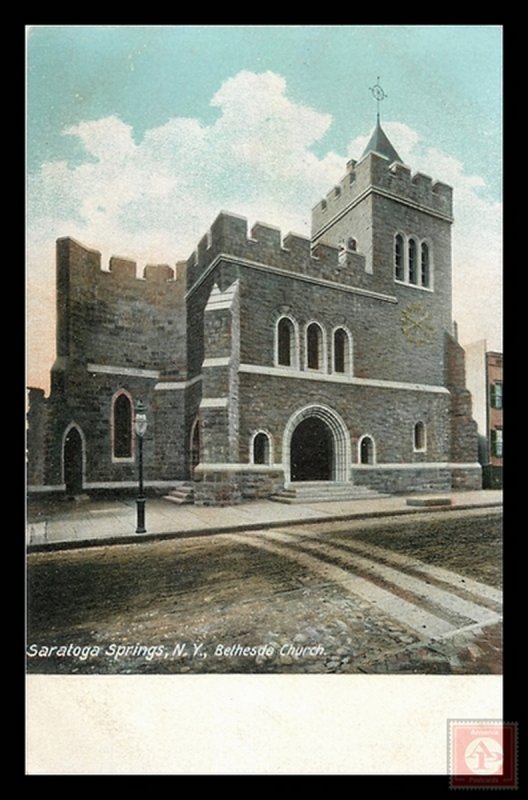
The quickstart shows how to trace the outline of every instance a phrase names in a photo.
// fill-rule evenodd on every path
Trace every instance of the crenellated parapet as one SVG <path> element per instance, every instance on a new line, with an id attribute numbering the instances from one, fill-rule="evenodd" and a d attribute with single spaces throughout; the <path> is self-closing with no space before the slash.
<path id="1" fill-rule="evenodd" d="M 185 326 L 185 280 L 183 267 L 181 277 L 176 277 L 174 268 L 165 264 L 145 265 L 139 278 L 137 264 L 133 260 L 117 256 L 110 257 L 107 270 L 101 269 L 101 252 L 88 248 L 71 238 L 62 238 L 57 241 L 57 355 L 56 368 L 64 369 L 69 365 L 86 363 L 132 365 L 147 369 L 152 363 L 157 368 L 164 366 L 168 357 L 170 369 L 180 367 L 175 344 L 183 339 Z"/>
<path id="2" fill-rule="evenodd" d="M 175 270 L 166 264 L 145 266 L 140 277 L 138 273 L 137 263 L 130 259 L 117 256 L 110 257 L 107 270 L 102 270 L 102 260 L 100 251 L 86 247 L 69 236 L 57 239 L 57 257 L 59 265 L 62 270 L 66 269 L 85 284 L 101 279 L 106 280 L 110 277 L 114 282 L 127 283 L 137 280 L 138 286 L 147 281 L 159 282 L 175 280 Z"/>
<path id="3" fill-rule="evenodd" d="M 353 253 L 351 258 L 344 263 L 340 256 L 341 248 L 322 242 L 313 248 L 310 238 L 290 232 L 283 237 L 280 229 L 260 222 L 255 223 L 248 232 L 248 219 L 221 211 L 208 232 L 200 241 L 197 248 L 186 263 L 187 286 L 190 290 L 219 255 L 263 265 L 292 273 L 322 278 L 350 285 L 354 285 L 354 272 L 356 268 L 364 269 L 364 256 L 360 253 Z"/>
<path id="4" fill-rule="evenodd" d="M 360 162 L 350 160 L 347 164 L 347 172 L 338 184 L 329 191 L 325 197 L 317 203 L 312 212 L 314 237 L 333 219 L 355 203 L 360 201 L 371 191 L 378 191 L 414 206 L 419 206 L 444 218 L 451 220 L 453 212 L 451 187 L 419 172 L 412 174 L 410 168 L 399 162 L 390 163 L 389 158 L 374 152 L 369 152 Z"/>

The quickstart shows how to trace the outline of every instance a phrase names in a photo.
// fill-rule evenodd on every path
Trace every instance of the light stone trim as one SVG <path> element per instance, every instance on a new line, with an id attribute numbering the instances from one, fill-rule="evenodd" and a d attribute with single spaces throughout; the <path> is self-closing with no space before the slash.
<path id="1" fill-rule="evenodd" d="M 119 366 L 88 363 L 87 366 L 87 371 L 93 373 L 115 375 L 123 375 L 133 377 L 139 377 L 159 379 L 160 375 L 160 370 L 151 370 L 139 368 L 134 368 Z"/>
<path id="2" fill-rule="evenodd" d="M 228 310 L 232 308 L 234 299 L 238 289 L 238 280 L 235 280 L 223 293 L 216 283 L 212 289 L 207 303 L 205 307 L 205 312 L 221 310 Z"/>
<path id="3" fill-rule="evenodd" d="M 376 466 L 377 462 L 377 452 L 376 443 L 375 439 L 373 435 L 369 433 L 365 433 L 360 436 L 357 445 L 357 464 L 360 466 Z M 365 439 L 369 439 L 371 443 L 372 447 L 372 463 L 363 464 L 361 461 L 361 448 L 362 444 Z"/>
<path id="4" fill-rule="evenodd" d="M 297 371 L 289 367 L 274 367 L 244 363 L 239 366 L 239 373 L 261 374 L 276 377 L 282 377 L 338 383 L 361 386 L 369 386 L 378 388 L 403 390 L 442 394 L 449 394 L 449 390 L 443 386 L 420 384 L 365 378 L 361 378 L 335 373 L 330 374 L 316 371 Z"/>
<path id="5" fill-rule="evenodd" d="M 390 470 L 421 469 L 481 469 L 480 463 L 459 463 L 437 462 L 407 462 L 405 463 L 388 463 L 366 464 L 354 464 L 351 470 Z"/>
<path id="6" fill-rule="evenodd" d="M 229 366 L 231 362 L 231 357 L 213 357 L 211 358 L 206 358 L 202 363 L 202 368 L 217 367 L 222 367 Z"/>
<path id="7" fill-rule="evenodd" d="M 271 473 L 283 470 L 283 464 L 265 465 L 241 462 L 225 463 L 209 463 L 206 462 L 198 464 L 195 468 L 195 472 L 199 473 L 220 471 L 227 472 L 242 472 Z"/>
<path id="8" fill-rule="evenodd" d="M 209 397 L 201 399 L 200 407 L 201 409 L 212 408 L 220 408 L 224 409 L 228 407 L 229 403 L 229 397 Z"/>
<path id="9" fill-rule="evenodd" d="M 36 492 L 43 493 L 47 492 L 60 491 L 65 491 L 65 484 L 60 484 L 56 485 L 27 485 L 27 493 Z"/>
<path id="10" fill-rule="evenodd" d="M 175 390 L 182 390 L 187 388 L 202 380 L 202 375 L 198 375 L 191 379 L 186 381 L 168 382 L 170 381 L 157 383 L 154 387 L 154 391 Z"/>
<path id="11" fill-rule="evenodd" d="M 286 485 L 291 484 L 291 440 L 298 425 L 307 418 L 314 417 L 323 421 L 331 431 L 333 439 L 333 453 L 334 459 L 332 480 L 336 482 L 346 482 L 350 481 L 351 453 L 350 435 L 347 427 L 341 416 L 333 409 L 323 404 L 310 404 L 295 411 L 290 417 L 284 429 L 282 444 L 282 461 L 285 466 L 284 471 Z"/>
<path id="12" fill-rule="evenodd" d="M 100 481 L 98 482 L 87 482 L 83 488 L 90 489 L 94 489 L 103 488 L 107 489 L 130 488 L 137 488 L 138 484 L 137 481 Z M 144 487 L 161 488 L 173 488 L 178 483 L 182 482 L 177 479 L 171 480 L 173 481 L 163 480 L 144 481 Z"/>

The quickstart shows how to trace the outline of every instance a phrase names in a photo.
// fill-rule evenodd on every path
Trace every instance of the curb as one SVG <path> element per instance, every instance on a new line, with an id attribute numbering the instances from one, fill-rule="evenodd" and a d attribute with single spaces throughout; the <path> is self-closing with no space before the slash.
<path id="1" fill-rule="evenodd" d="M 173 539 L 180 539 L 258 530 L 336 522 L 400 516 L 407 516 L 425 513 L 456 513 L 461 510 L 492 508 L 503 508 L 503 502 L 488 502 L 490 503 L 452 505 L 423 507 L 410 507 L 389 511 L 376 511 L 360 513 L 347 513 L 336 516 L 327 515 L 319 517 L 280 521 L 266 521 L 259 523 L 249 523 L 189 530 L 178 532 L 172 531 L 141 534 L 127 534 L 98 539 L 68 540 L 27 545 L 27 553 L 93 548 L 113 545 L 140 544 Z"/>

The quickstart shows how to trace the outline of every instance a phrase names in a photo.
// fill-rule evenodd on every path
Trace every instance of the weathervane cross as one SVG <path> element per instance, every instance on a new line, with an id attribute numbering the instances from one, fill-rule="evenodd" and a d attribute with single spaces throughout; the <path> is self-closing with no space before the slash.
<path id="1" fill-rule="evenodd" d="M 380 103 L 388 96 L 383 89 L 379 82 L 381 77 L 377 76 L 377 82 L 374 86 L 370 87 L 370 91 L 372 95 L 375 99 L 377 103 L 377 121 L 379 125 L 380 119 Z"/>

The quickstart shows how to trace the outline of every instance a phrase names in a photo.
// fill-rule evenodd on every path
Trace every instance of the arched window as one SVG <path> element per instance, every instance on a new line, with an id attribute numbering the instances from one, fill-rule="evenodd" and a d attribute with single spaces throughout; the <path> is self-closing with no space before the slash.
<path id="1" fill-rule="evenodd" d="M 335 373 L 346 373 L 350 372 L 351 357 L 351 346 L 349 334 L 344 328 L 339 328 L 334 331 L 333 342 L 333 368 Z"/>
<path id="2" fill-rule="evenodd" d="M 422 452 L 426 450 L 426 431 L 424 423 L 420 421 L 415 424 L 414 429 L 414 450 L 417 451 L 422 451 Z"/>
<path id="3" fill-rule="evenodd" d="M 279 365 L 286 366 L 293 366 L 294 361 L 295 331 L 293 323 L 289 318 L 284 317 L 279 320 L 277 332 L 277 361 Z"/>
<path id="4" fill-rule="evenodd" d="M 404 244 L 402 234 L 396 234 L 394 242 L 394 271 L 395 279 L 399 281 L 404 281 Z"/>
<path id="5" fill-rule="evenodd" d="M 417 285 L 418 281 L 417 258 L 417 250 L 416 241 L 411 238 L 408 243 L 408 256 L 409 278 L 409 283 Z"/>
<path id="6" fill-rule="evenodd" d="M 113 457 L 116 459 L 128 459 L 132 458 L 132 429 L 133 411 L 131 399 L 127 392 L 122 391 L 114 396 L 112 413 L 113 441 Z"/>
<path id="7" fill-rule="evenodd" d="M 252 449 L 252 459 L 254 464 L 270 465 L 271 459 L 271 449 L 270 438 L 268 434 L 262 431 L 255 434 L 253 438 Z"/>
<path id="8" fill-rule="evenodd" d="M 374 440 L 369 436 L 365 435 L 360 439 L 359 444 L 359 460 L 360 464 L 373 464 L 375 460 Z"/>
<path id="9" fill-rule="evenodd" d="M 421 276 L 421 286 L 428 288 L 430 285 L 430 262 L 429 245 L 424 242 L 421 246 L 421 270 L 420 268 Z"/>
<path id="10" fill-rule="evenodd" d="M 321 327 L 316 323 L 312 323 L 307 327 L 306 336 L 306 361 L 308 369 L 321 369 L 323 360 L 323 339 Z"/>
<path id="11" fill-rule="evenodd" d="M 349 251 L 356 251 L 357 249 L 357 241 L 354 237 L 349 237 L 347 241 L 347 247 Z"/>

